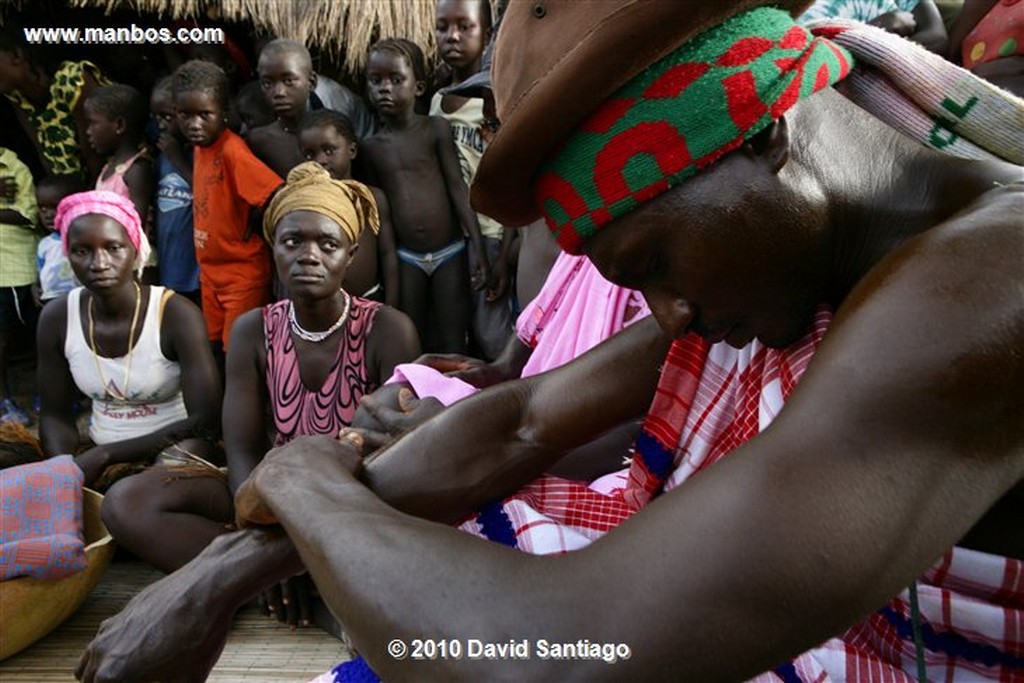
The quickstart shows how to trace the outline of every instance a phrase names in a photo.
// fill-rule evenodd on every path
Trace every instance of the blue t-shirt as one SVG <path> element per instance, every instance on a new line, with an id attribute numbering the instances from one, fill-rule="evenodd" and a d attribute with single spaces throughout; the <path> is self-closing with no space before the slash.
<path id="1" fill-rule="evenodd" d="M 159 179 L 157 184 L 156 211 L 157 246 L 160 284 L 179 292 L 192 292 L 199 289 L 199 268 L 196 260 L 193 229 L 193 194 L 190 186 L 174 165 L 161 154 L 158 160 Z M 191 165 L 191 152 L 187 151 L 187 160 Z"/>

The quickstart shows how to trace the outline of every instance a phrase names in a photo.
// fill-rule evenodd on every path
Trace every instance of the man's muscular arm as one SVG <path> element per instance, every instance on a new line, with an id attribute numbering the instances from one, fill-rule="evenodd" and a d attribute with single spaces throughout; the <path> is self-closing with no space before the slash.
<path id="1" fill-rule="evenodd" d="M 384 501 L 404 512 L 440 521 L 452 521 L 472 512 L 481 504 L 507 494 L 542 474 L 568 450 L 587 443 L 605 431 L 641 414 L 650 404 L 668 342 L 652 318 L 633 325 L 572 363 L 534 377 L 506 382 L 459 402 L 368 460 L 362 479 Z"/>
<path id="2" fill-rule="evenodd" d="M 362 654 L 385 680 L 555 680 L 571 676 L 587 680 L 739 680 L 755 675 L 837 633 L 909 584 L 1024 476 L 1024 424 L 1020 421 L 1024 367 L 1017 351 L 1024 342 L 1024 312 L 1016 279 L 1023 256 L 1017 228 L 978 229 L 1000 216 L 982 213 L 912 241 L 879 266 L 853 291 L 790 401 L 772 426 L 724 460 L 678 487 L 584 550 L 554 557 L 531 557 L 401 513 L 383 503 L 333 461 L 339 483 L 326 486 L 312 459 L 295 451 L 287 469 L 267 462 L 266 478 L 257 471 L 254 483 L 291 537 L 325 597 Z M 603 661 L 511 660 L 395 660 L 385 647 L 392 638 L 479 639 L 488 642 L 530 641 L 627 643 L 633 657 L 610 666 Z M 979 254 L 973 267 L 963 268 L 965 254 Z M 330 510 L 310 524 L 310 510 Z"/>
<path id="3" fill-rule="evenodd" d="M 525 483 L 557 457 L 557 450 L 587 441 L 625 412 L 635 415 L 649 403 L 667 343 L 656 324 L 639 323 L 560 370 L 475 395 L 472 409 L 453 405 L 440 429 L 424 424 L 367 465 L 364 474 L 388 502 L 436 518 L 454 518 L 461 510 L 494 497 L 490 491 L 506 490 Z M 138 595 L 121 614 L 106 622 L 84 654 L 77 675 L 87 683 L 176 680 L 174 671 L 187 670 L 191 675 L 214 666 L 232 614 L 247 599 L 302 568 L 292 544 L 283 536 L 266 541 L 267 531 L 248 530 L 220 537 L 191 563 Z M 487 415 L 487 424 L 502 428 L 486 444 L 481 443 L 482 413 Z M 327 511 L 311 510 L 307 522 L 318 529 Z M 200 632 L 206 649 L 195 648 L 186 633 Z M 506 452 L 500 439 L 513 441 Z M 573 426 L 561 429 L 558 424 L 569 420 Z M 190 600 L 179 599 L 187 588 Z M 209 618 L 209 611 L 217 610 L 217 619 Z M 589 382 L 588 391 L 577 390 Z"/>

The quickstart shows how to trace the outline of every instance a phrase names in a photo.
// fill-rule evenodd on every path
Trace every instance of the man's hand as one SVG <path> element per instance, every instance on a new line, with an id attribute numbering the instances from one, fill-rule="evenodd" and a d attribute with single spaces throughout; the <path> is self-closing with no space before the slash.
<path id="1" fill-rule="evenodd" d="M 102 623 L 97 634 L 80 659 L 74 675 L 84 683 L 147 683 L 154 680 L 169 683 L 188 683 L 205 680 L 221 653 L 236 606 L 226 604 L 222 596 L 204 589 L 210 583 L 196 580 L 192 563 L 138 593 L 120 613 Z"/>
<path id="2" fill-rule="evenodd" d="M 338 435 L 360 445 L 364 453 L 369 453 L 383 446 L 443 411 L 445 407 L 435 398 L 419 399 L 407 385 L 394 384 L 384 386 L 373 393 L 362 398 L 352 423 L 352 428 L 343 431 Z M 356 442 L 355 435 L 359 437 Z"/>
<path id="3" fill-rule="evenodd" d="M 283 446 L 270 450 L 237 491 L 235 497 L 236 522 L 239 527 L 276 524 L 277 520 L 269 498 L 271 494 L 286 495 L 295 488 L 301 491 L 303 479 L 319 478 L 339 469 L 344 470 L 353 476 L 358 475 L 362 465 L 362 453 L 360 448 L 350 440 L 339 441 L 326 436 L 307 436 L 297 438 Z"/>
<path id="4" fill-rule="evenodd" d="M 487 364 L 484 360 L 454 353 L 447 354 L 429 353 L 416 358 L 413 362 L 420 365 L 425 365 L 447 375 L 454 376 Z"/>
<path id="5" fill-rule="evenodd" d="M 499 361 L 489 363 L 483 360 L 458 354 L 425 354 L 414 360 L 416 364 L 426 365 L 448 376 L 456 378 L 480 389 L 518 377 L 511 373 L 507 367 Z"/>

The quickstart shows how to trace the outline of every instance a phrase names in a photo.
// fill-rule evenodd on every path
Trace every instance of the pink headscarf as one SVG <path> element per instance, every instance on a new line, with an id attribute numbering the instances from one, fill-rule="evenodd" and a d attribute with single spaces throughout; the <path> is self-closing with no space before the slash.
<path id="1" fill-rule="evenodd" d="M 135 267 L 140 272 L 147 262 L 151 250 L 149 242 L 142 228 L 140 218 L 132 201 L 120 194 L 102 190 L 94 190 L 70 195 L 61 200 L 57 207 L 55 219 L 55 225 L 60 235 L 65 255 L 69 254 L 68 236 L 71 223 L 78 217 L 88 214 L 98 214 L 112 218 L 122 226 L 137 252 Z"/>

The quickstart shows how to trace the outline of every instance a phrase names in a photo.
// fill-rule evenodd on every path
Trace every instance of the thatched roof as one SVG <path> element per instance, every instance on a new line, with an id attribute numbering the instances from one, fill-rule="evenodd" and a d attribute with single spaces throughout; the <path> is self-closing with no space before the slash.
<path id="1" fill-rule="evenodd" d="M 436 0 L 69 0 L 73 6 L 99 8 L 108 12 L 118 9 L 132 9 L 142 12 L 151 12 L 163 17 L 202 19 L 211 16 L 232 20 L 247 20 L 275 37 L 293 38 L 313 47 L 335 53 L 343 57 L 346 69 L 353 73 L 361 72 L 367 49 L 376 37 L 405 37 L 419 44 L 429 56 L 434 50 L 434 15 Z"/>

